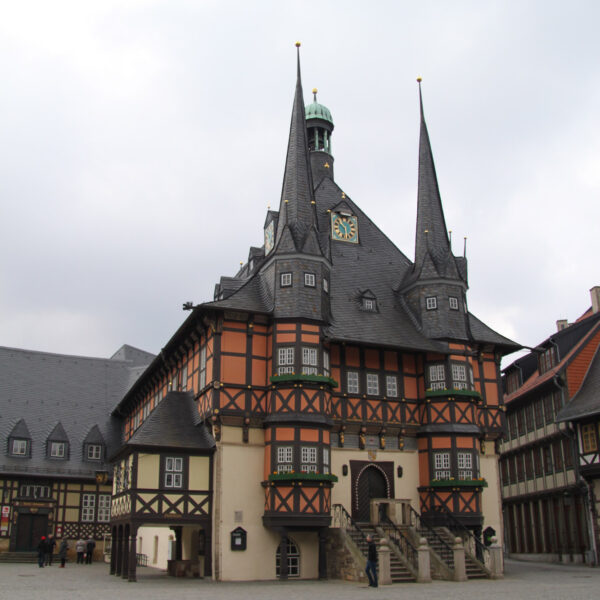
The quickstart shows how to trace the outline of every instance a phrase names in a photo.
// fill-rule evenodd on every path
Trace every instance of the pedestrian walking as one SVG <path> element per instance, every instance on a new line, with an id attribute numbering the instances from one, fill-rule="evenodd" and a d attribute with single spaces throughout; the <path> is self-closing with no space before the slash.
<path id="1" fill-rule="evenodd" d="M 47 544 L 46 537 L 42 536 L 39 543 L 37 547 L 38 555 L 38 564 L 40 568 L 43 568 L 47 551 Z"/>
<path id="2" fill-rule="evenodd" d="M 58 555 L 61 561 L 60 568 L 64 568 L 67 559 L 68 543 L 66 539 L 63 539 L 60 544 L 59 549 Z"/>
<path id="3" fill-rule="evenodd" d="M 367 538 L 368 548 L 366 568 L 365 571 L 369 580 L 369 586 L 374 587 L 378 587 L 377 572 L 377 547 L 371 535 L 368 535 Z"/>
<path id="4" fill-rule="evenodd" d="M 93 558 L 93 552 L 96 544 L 95 543 L 94 539 L 91 537 L 87 540 L 86 545 L 86 564 L 92 564 Z"/>
<path id="5" fill-rule="evenodd" d="M 84 564 L 84 554 L 86 550 L 86 542 L 81 538 L 77 541 L 76 546 L 77 560 L 77 564 Z"/>
<path id="6" fill-rule="evenodd" d="M 49 534 L 46 541 L 47 545 L 47 549 L 46 553 L 45 562 L 46 566 L 52 566 L 53 556 L 54 551 L 56 544 L 56 540 L 52 534 Z"/>

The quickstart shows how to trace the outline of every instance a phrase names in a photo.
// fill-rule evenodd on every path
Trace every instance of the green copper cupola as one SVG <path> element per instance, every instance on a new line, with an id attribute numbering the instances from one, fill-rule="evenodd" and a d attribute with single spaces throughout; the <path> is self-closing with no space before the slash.
<path id="1" fill-rule="evenodd" d="M 314 183 L 318 184 L 324 176 L 333 179 L 333 160 L 331 141 L 331 135 L 334 128 L 333 120 L 329 109 L 323 105 L 317 102 L 317 88 L 312 90 L 314 98 L 313 102 L 305 107 L 306 122 L 308 135 L 308 140 Z"/>

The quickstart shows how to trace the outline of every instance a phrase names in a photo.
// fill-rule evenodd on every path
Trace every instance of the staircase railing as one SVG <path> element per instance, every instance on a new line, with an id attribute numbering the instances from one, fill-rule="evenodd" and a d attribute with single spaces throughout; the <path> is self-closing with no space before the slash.
<path id="1" fill-rule="evenodd" d="M 379 525 L 386 535 L 389 540 L 395 545 L 401 553 L 417 572 L 418 570 L 418 551 L 405 534 L 386 516 L 381 521 Z"/>
<path id="2" fill-rule="evenodd" d="M 443 515 L 446 527 L 455 534 L 462 538 L 467 542 L 466 549 L 469 553 L 486 566 L 490 565 L 490 556 L 488 548 L 474 535 L 472 531 L 467 528 L 444 506 L 436 506 L 435 511 Z"/>
<path id="3" fill-rule="evenodd" d="M 411 506 L 410 508 L 411 520 L 411 524 L 417 531 L 420 534 L 427 538 L 431 546 L 432 542 L 436 542 L 436 548 L 434 549 L 445 564 L 452 570 L 454 569 L 454 554 L 452 548 L 443 537 L 438 534 L 435 530 L 424 521 L 419 513 Z"/>
<path id="4" fill-rule="evenodd" d="M 359 537 L 363 539 L 366 544 L 367 542 L 367 535 L 355 521 L 352 517 L 346 510 L 342 504 L 335 504 L 332 506 L 333 518 L 332 527 L 339 527 L 345 530 L 357 533 Z"/>

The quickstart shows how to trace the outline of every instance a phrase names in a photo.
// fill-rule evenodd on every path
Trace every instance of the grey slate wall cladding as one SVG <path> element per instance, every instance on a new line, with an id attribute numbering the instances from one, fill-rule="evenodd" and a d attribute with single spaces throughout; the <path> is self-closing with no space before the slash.
<path id="1" fill-rule="evenodd" d="M 320 262 L 302 258 L 296 259 L 280 259 L 276 261 L 275 296 L 275 307 L 274 314 L 275 318 L 305 318 L 315 320 L 323 320 L 322 307 L 322 282 L 324 265 Z M 292 287 L 281 287 L 281 273 L 292 273 Z M 315 287 L 307 287 L 304 283 L 304 273 L 311 273 L 315 275 Z"/>

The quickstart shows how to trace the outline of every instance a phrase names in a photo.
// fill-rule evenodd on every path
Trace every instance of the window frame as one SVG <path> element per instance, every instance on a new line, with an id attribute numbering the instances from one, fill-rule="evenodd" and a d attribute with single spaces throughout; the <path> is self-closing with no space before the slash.
<path id="1" fill-rule="evenodd" d="M 428 389 L 433 391 L 438 390 L 443 390 L 447 389 L 446 378 L 446 371 L 444 363 L 438 363 L 436 364 L 431 364 L 427 366 Z M 436 374 L 435 378 L 431 375 Z M 440 379 L 440 374 L 442 375 Z"/>
<path id="2" fill-rule="evenodd" d="M 316 274 L 313 272 L 304 272 L 304 287 L 307 287 L 316 288 Z"/>
<path id="3" fill-rule="evenodd" d="M 379 376 L 377 373 L 367 372 L 366 377 L 367 395 L 374 396 L 379 396 L 380 393 Z"/>
<path id="4" fill-rule="evenodd" d="M 449 306 L 450 310 L 454 310 L 458 311 L 459 309 L 459 304 L 458 297 L 453 296 L 449 296 Z"/>
<path id="5" fill-rule="evenodd" d="M 280 288 L 285 288 L 294 286 L 293 285 L 293 276 L 292 272 L 284 272 L 280 273 Z"/>
<path id="6" fill-rule="evenodd" d="M 180 454 L 170 453 L 161 455 L 160 462 L 160 489 L 171 491 L 185 491 L 188 487 L 188 457 Z"/>
<path id="7" fill-rule="evenodd" d="M 96 492 L 83 492 L 81 495 L 80 518 L 80 522 L 96 522 Z"/>
<path id="8" fill-rule="evenodd" d="M 103 445 L 101 444 L 87 443 L 85 446 L 85 454 L 86 460 L 91 461 L 101 461 L 103 456 Z M 95 450 L 98 449 L 97 456 L 94 455 L 96 454 Z"/>
<path id="9" fill-rule="evenodd" d="M 430 311 L 433 310 L 437 310 L 437 296 L 429 296 L 427 297 L 426 298 L 426 310 Z"/>
<path id="10" fill-rule="evenodd" d="M 581 424 L 581 449 L 583 454 L 597 452 L 598 448 L 597 435 L 596 437 L 597 428 L 595 423 Z M 593 441 L 593 444 L 589 443 Z"/>
<path id="11" fill-rule="evenodd" d="M 360 393 L 360 379 L 358 371 L 348 371 L 346 375 L 346 388 L 348 394 L 359 395 Z M 352 378 L 352 382 L 349 380 Z"/>
<path id="12" fill-rule="evenodd" d="M 277 375 L 290 374 L 295 373 L 295 346 L 279 346 L 277 349 Z"/>
<path id="13" fill-rule="evenodd" d="M 397 398 L 399 396 L 398 389 L 398 379 L 396 375 L 386 375 L 386 396 L 393 398 Z"/>
<path id="14" fill-rule="evenodd" d="M 30 440 L 23 438 L 10 438 L 10 455 L 16 457 L 24 457 L 26 458 L 30 456 Z M 22 444 L 23 451 L 17 451 L 17 445 L 21 446 Z"/>
<path id="15" fill-rule="evenodd" d="M 301 373 L 305 375 L 318 375 L 318 346 L 301 346 L 302 356 L 302 362 Z"/>
<path id="16" fill-rule="evenodd" d="M 48 453 L 48 457 L 54 459 L 59 460 L 63 460 L 67 459 L 68 455 L 68 446 L 67 442 L 54 440 L 55 441 L 50 440 L 49 443 Z"/>

